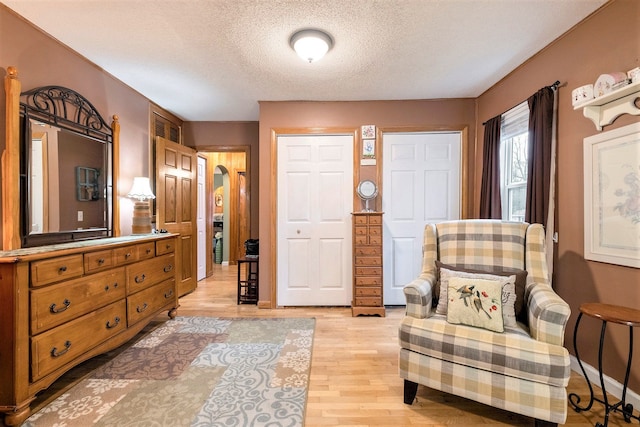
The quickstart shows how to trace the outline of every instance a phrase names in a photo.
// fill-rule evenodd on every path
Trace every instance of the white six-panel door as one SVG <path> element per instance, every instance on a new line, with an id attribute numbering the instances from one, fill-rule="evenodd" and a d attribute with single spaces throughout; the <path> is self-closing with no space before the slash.
<path id="1" fill-rule="evenodd" d="M 294 135 L 277 137 L 277 305 L 282 306 L 310 306 L 317 305 L 340 306 L 350 305 L 352 297 L 351 216 L 353 200 L 353 153 L 354 139 L 352 135 Z"/>
<path id="2" fill-rule="evenodd" d="M 206 276 L 206 263 L 208 254 L 206 248 L 206 193 L 205 189 L 206 179 L 206 159 L 198 156 L 197 161 L 197 191 L 198 197 L 196 214 L 197 213 L 196 223 L 197 227 L 197 274 L 196 281 L 203 280 Z"/>
<path id="3" fill-rule="evenodd" d="M 457 132 L 448 132 L 426 133 L 383 133 L 383 196 L 382 200 L 383 220 L 383 263 L 384 267 L 383 292 L 385 305 L 405 305 L 405 300 L 402 288 L 413 279 L 417 278 L 421 270 L 423 233 L 425 224 L 435 222 L 460 218 L 461 133 Z"/>

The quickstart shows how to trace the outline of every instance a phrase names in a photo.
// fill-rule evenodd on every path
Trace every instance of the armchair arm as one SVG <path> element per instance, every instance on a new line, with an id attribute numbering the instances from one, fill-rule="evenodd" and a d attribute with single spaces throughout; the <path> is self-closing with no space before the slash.
<path id="1" fill-rule="evenodd" d="M 428 279 L 417 278 L 405 286 L 403 290 L 406 300 L 406 315 L 410 317 L 419 318 L 426 318 L 431 316 L 432 302 L 432 281 Z"/>
<path id="2" fill-rule="evenodd" d="M 531 338 L 548 343 L 563 346 L 565 328 L 570 315 L 570 306 L 556 294 L 550 286 L 538 283 L 529 287 L 528 291 L 528 315 Z"/>

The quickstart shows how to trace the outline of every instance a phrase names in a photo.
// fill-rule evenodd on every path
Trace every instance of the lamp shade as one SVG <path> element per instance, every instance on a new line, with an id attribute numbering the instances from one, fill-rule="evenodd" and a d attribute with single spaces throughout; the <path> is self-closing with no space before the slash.
<path id="1" fill-rule="evenodd" d="M 133 185 L 127 196 L 131 198 L 137 199 L 141 201 L 149 199 L 156 199 L 152 191 L 150 186 L 150 182 L 149 178 L 145 177 L 134 177 Z"/>
<path id="2" fill-rule="evenodd" d="M 333 46 L 333 41 L 330 35 L 322 31 L 314 29 L 305 29 L 297 32 L 292 35 L 290 41 L 290 45 L 301 58 L 309 63 L 317 61 L 323 57 Z"/>

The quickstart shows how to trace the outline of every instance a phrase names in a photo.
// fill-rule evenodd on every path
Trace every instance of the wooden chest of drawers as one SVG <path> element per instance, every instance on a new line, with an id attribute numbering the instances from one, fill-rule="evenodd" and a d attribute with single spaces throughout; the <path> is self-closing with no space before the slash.
<path id="1" fill-rule="evenodd" d="M 353 290 L 352 315 L 385 315 L 385 309 L 383 303 L 383 275 L 382 212 L 360 212 L 353 214 Z"/>
<path id="2" fill-rule="evenodd" d="M 31 403 L 38 392 L 46 388 L 69 369 L 87 359 L 117 347 L 132 338 L 160 312 L 166 310 L 171 318 L 175 317 L 178 302 L 176 284 L 176 235 L 158 235 L 112 238 L 5 252 L 0 252 L 0 353 L 0 407 L 6 425 L 19 425 L 29 416 Z"/>

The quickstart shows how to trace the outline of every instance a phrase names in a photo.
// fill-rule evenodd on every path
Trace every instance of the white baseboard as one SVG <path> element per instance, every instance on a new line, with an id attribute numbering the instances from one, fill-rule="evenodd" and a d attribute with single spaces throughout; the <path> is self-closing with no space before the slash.
<path id="1" fill-rule="evenodd" d="M 619 400 L 622 398 L 622 394 L 623 384 L 606 375 L 603 376 L 607 393 L 614 396 Z M 598 370 L 586 363 L 582 362 L 582 364 L 585 369 L 586 374 L 593 386 L 601 388 Z M 640 395 L 632 390 L 627 389 L 626 398 L 626 403 L 631 403 L 634 408 L 640 408 Z M 582 378 L 583 374 L 576 357 L 570 354 L 570 365 L 572 370 L 579 373 Z M 595 392 L 596 397 L 601 398 L 602 395 Z M 587 396 L 581 396 L 583 401 L 589 397 Z M 617 402 L 609 402 L 613 404 Z"/>
<path id="2" fill-rule="evenodd" d="M 229 266 L 229 261 L 222 261 L 221 265 L 224 266 Z"/>

